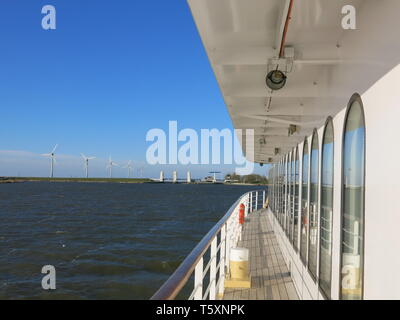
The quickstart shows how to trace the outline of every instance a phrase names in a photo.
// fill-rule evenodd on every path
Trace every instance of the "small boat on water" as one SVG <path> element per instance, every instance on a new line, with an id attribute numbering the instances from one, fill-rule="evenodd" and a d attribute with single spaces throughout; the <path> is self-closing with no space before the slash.
<path id="1" fill-rule="evenodd" d="M 207 176 L 201 180 L 201 182 L 206 183 L 215 183 L 214 177 L 210 176 Z"/>

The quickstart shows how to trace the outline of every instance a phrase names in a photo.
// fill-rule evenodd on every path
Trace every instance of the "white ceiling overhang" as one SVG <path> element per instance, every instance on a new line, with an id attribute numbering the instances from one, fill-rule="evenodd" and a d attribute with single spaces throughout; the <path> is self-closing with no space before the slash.
<path id="1" fill-rule="evenodd" d="M 195 21 L 222 93 L 235 129 L 255 129 L 255 154 L 254 159 L 248 156 L 248 160 L 265 164 L 270 160 L 277 161 L 313 131 L 324 124 L 328 116 L 333 116 L 347 106 L 348 101 L 355 92 L 362 94 L 383 75 L 400 63 L 400 41 L 391 37 L 400 27 L 398 15 L 400 11 L 400 0 L 294 0 L 285 45 L 294 48 L 294 59 L 289 72 L 286 86 L 282 89 L 271 93 L 265 83 L 266 74 L 271 68 L 271 61 L 279 56 L 279 50 L 289 7 L 290 0 L 188 0 Z M 343 16 L 341 8 L 346 5 L 354 5 L 357 13 L 357 30 L 343 30 L 341 23 Z M 297 125 L 297 132 L 289 136 L 289 125 Z M 275 154 L 276 148 L 280 149 L 279 154 Z"/>

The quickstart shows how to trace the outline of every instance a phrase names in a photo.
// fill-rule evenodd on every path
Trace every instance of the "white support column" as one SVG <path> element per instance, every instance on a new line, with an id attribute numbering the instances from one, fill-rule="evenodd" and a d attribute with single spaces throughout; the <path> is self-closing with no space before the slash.
<path id="1" fill-rule="evenodd" d="M 253 210 L 253 192 L 250 192 L 250 212 L 254 211 Z"/>
<path id="2" fill-rule="evenodd" d="M 223 296 L 224 290 L 225 270 L 225 266 L 226 262 L 225 260 L 226 250 L 226 225 L 225 223 L 221 230 L 221 234 L 220 238 L 221 240 L 220 253 L 220 261 L 219 274 L 220 280 L 219 284 L 218 293 Z"/>
<path id="3" fill-rule="evenodd" d="M 195 268 L 194 288 L 195 288 L 194 300 L 202 300 L 203 298 L 203 256 L 199 261 Z"/>
<path id="4" fill-rule="evenodd" d="M 209 300 L 216 300 L 216 283 L 217 263 L 217 237 L 215 237 L 212 242 L 211 245 L 211 252 L 210 257 L 211 261 L 210 268 L 210 283 Z"/>

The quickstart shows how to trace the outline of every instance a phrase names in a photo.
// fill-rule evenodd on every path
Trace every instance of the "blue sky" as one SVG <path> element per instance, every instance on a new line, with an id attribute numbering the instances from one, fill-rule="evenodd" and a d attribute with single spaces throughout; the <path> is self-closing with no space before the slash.
<path id="1" fill-rule="evenodd" d="M 130 159 L 138 163 L 145 161 L 145 153 L 149 143 L 145 141 L 146 132 L 153 128 L 168 129 L 168 120 L 177 120 L 180 128 L 192 128 L 198 130 L 202 128 L 232 128 L 230 119 L 186 1 L 182 0 L 135 1 L 129 0 L 100 1 L 96 0 L 48 0 L 44 1 L 28 0 L 2 0 L 0 4 L 0 30 L 1 48 L 0 96 L 1 116 L 0 175 L 47 175 L 48 161 L 44 158 L 35 158 L 37 154 L 49 152 L 55 144 L 59 144 L 60 160 L 55 172 L 62 176 L 80 176 L 82 171 L 78 156 L 81 152 L 98 157 L 93 173 L 97 176 L 106 175 L 104 160 L 110 155 L 118 162 L 125 162 Z M 48 3 L 56 7 L 57 13 L 57 30 L 44 31 L 41 26 L 41 8 Z M 193 169 L 201 176 L 210 170 L 219 169 L 230 172 L 230 168 L 216 168 L 211 166 Z M 152 168 L 147 175 L 153 176 L 160 168 Z M 124 176 L 125 172 L 116 168 L 116 175 Z M 257 167 L 257 172 L 265 174 L 265 168 Z M 8 151 L 18 151 L 13 154 Z"/>

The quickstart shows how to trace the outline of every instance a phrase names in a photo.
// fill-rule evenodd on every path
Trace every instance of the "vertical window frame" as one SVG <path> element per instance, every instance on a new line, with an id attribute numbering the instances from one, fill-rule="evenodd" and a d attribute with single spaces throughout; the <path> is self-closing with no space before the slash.
<path id="1" fill-rule="evenodd" d="M 292 242 L 296 253 L 299 253 L 300 249 L 299 242 L 299 227 L 300 229 L 299 217 L 301 214 L 299 216 L 299 208 L 302 207 L 298 205 L 301 200 L 300 195 L 301 186 L 300 181 L 300 165 L 299 146 L 296 146 L 295 151 L 295 156 L 294 160 L 295 172 L 294 187 L 295 191 L 294 192 L 295 196 L 294 201 L 294 209 L 293 234 L 293 238 Z M 297 218 L 297 228 L 295 228 L 296 224 L 295 223 L 295 218 Z M 296 194 L 297 196 L 297 202 L 296 199 Z M 295 233 L 297 233 L 296 235 L 295 237 Z M 297 212 L 297 217 L 296 215 Z"/>
<path id="2" fill-rule="evenodd" d="M 299 246 L 300 258 L 306 270 L 308 266 L 308 236 L 309 228 L 307 227 L 309 223 L 308 218 L 309 220 L 310 198 L 310 147 L 308 141 L 308 137 L 306 137 L 303 144 L 302 163 L 302 168 L 301 191 L 302 189 L 300 202 L 301 203 L 300 210 L 300 226 L 299 224 L 300 232 L 299 241 L 300 245 Z M 302 213 L 303 209 L 303 196 L 304 174 L 304 167 L 305 149 L 307 146 L 307 180 L 306 184 L 307 184 L 306 190 L 307 194 L 306 197 L 306 201 L 307 207 L 305 215 L 306 221 L 306 234 L 305 236 L 306 238 L 304 258 L 302 252 L 302 233 L 303 217 Z"/>
<path id="3" fill-rule="evenodd" d="M 332 265 L 332 258 L 334 237 L 333 232 L 333 219 L 335 199 L 334 195 L 335 185 L 335 142 L 336 144 L 335 135 L 335 130 L 333 122 L 333 117 L 329 116 L 326 121 L 325 124 L 322 138 L 321 157 L 321 168 L 320 173 L 321 175 L 320 180 L 321 182 L 319 187 L 320 195 L 320 208 L 322 207 L 322 183 L 323 175 L 322 177 L 324 166 L 323 167 L 324 159 L 324 143 L 328 126 L 332 127 L 333 142 L 332 155 L 333 160 L 332 173 L 332 206 L 331 229 L 331 236 L 330 273 L 330 292 L 328 293 L 320 286 L 321 281 L 321 238 L 321 211 L 320 209 L 319 243 L 318 249 L 319 251 L 318 267 L 319 265 L 318 274 L 318 286 L 324 298 L 331 301 L 332 295 L 332 278 L 333 274 Z"/>
<path id="4" fill-rule="evenodd" d="M 308 216 L 308 224 L 307 247 L 308 248 L 307 255 L 307 269 L 311 277 L 314 281 L 318 283 L 318 270 L 319 262 L 318 264 L 319 243 L 319 239 L 320 207 L 320 198 L 319 194 L 320 182 L 320 159 L 321 153 L 320 146 L 319 142 L 320 142 L 317 129 L 314 129 L 312 134 L 311 141 L 311 147 L 309 149 L 309 181 Z M 310 241 L 311 233 L 311 189 L 313 168 L 311 167 L 314 165 L 312 157 L 313 148 L 315 140 L 317 140 L 317 148 L 318 154 L 317 159 L 317 184 L 316 188 L 317 196 L 316 202 L 317 206 L 316 210 L 318 215 L 317 220 L 316 251 L 315 263 L 316 263 L 315 275 L 310 268 L 310 255 L 311 239 Z"/>

